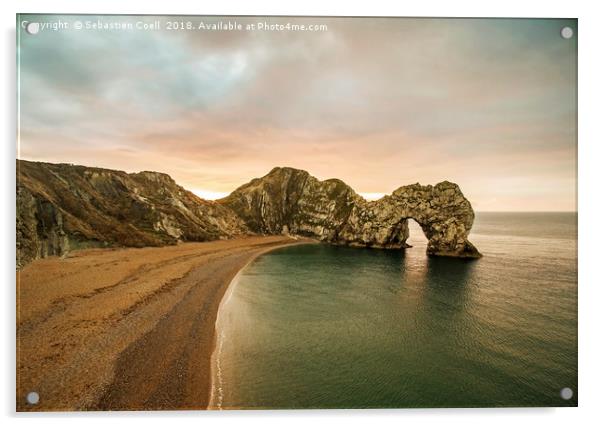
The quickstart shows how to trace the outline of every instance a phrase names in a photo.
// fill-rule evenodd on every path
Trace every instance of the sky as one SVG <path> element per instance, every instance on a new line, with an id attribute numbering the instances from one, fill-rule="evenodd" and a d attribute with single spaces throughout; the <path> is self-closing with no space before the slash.
<path id="1" fill-rule="evenodd" d="M 72 163 L 134 172 L 148 170 L 168 173 L 182 186 L 205 198 L 216 199 L 252 179 L 266 174 L 275 166 L 301 167 L 320 179 L 339 178 L 368 198 L 377 198 L 409 183 L 433 184 L 445 180 L 456 182 L 477 211 L 576 211 L 577 159 L 577 20 L 497 19 L 174 17 L 21 15 L 21 21 L 51 24 L 30 35 L 21 28 L 18 39 L 19 115 L 18 158 L 36 161 Z M 270 31 L 246 28 L 251 24 L 288 24 L 327 25 L 318 31 Z M 220 22 L 241 24 L 242 30 L 198 30 L 200 22 L 206 26 Z M 131 24 L 133 29 L 96 29 L 84 27 L 96 23 Z M 192 30 L 167 30 L 168 22 L 192 22 Z M 568 25 L 576 34 L 567 41 L 559 33 Z M 137 23 L 152 25 L 158 19 L 161 29 L 136 29 Z M 52 30 L 60 21 L 69 28 Z M 73 28 L 80 21 L 84 29 Z"/>

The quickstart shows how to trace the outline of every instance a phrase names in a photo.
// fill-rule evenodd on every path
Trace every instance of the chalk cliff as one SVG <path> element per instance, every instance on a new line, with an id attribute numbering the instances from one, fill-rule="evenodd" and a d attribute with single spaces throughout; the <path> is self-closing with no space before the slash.
<path id="1" fill-rule="evenodd" d="M 420 224 L 428 240 L 427 254 L 460 257 L 480 257 L 479 252 L 467 239 L 475 216 L 471 206 L 456 184 L 448 182 L 424 186 L 417 184 L 401 187 L 388 196 L 376 201 L 366 201 L 338 178 L 321 181 L 302 170 L 276 167 L 264 177 L 255 179 L 237 189 L 226 198 L 216 201 L 203 200 L 176 184 L 168 175 L 155 172 L 127 173 L 120 171 L 64 164 L 41 163 L 17 160 L 17 268 L 34 259 L 54 255 L 61 256 L 74 249 L 94 247 L 138 247 L 174 244 L 180 241 L 204 241 L 237 237 L 250 234 L 287 234 L 311 237 L 329 243 L 364 247 L 405 248 L 409 234 L 407 221 L 411 218 Z"/>
<path id="2" fill-rule="evenodd" d="M 179 186 L 166 174 L 153 172 L 127 173 L 119 171 L 64 164 L 41 163 L 17 160 L 17 218 L 16 222 L 17 266 L 21 266 L 34 259 L 54 255 L 60 256 L 74 249 L 94 247 L 127 246 L 131 247 L 160 246 L 185 241 L 204 241 L 232 237 L 248 233 L 247 227 L 231 210 L 216 202 L 203 200 Z"/>

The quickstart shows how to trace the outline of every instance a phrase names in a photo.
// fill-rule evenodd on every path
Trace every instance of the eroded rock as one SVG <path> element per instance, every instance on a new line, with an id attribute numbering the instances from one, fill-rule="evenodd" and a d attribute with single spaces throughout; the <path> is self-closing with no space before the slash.
<path id="1" fill-rule="evenodd" d="M 414 219 L 421 227 L 428 240 L 427 254 L 431 255 L 475 258 L 482 256 L 467 239 L 474 220 L 474 213 L 470 204 L 455 183 L 442 182 L 434 186 L 417 184 L 400 187 L 390 195 L 376 201 L 366 201 L 343 182 L 337 179 L 320 181 L 302 170 L 290 168 L 275 168 L 267 175 L 242 186 L 220 202 L 231 209 L 244 220 L 250 229 L 258 233 L 271 234 L 287 233 L 312 237 L 331 243 L 363 247 L 394 248 L 408 248 L 406 241 L 409 236 L 408 219 Z"/>
<path id="2" fill-rule="evenodd" d="M 64 164 L 39 163 L 17 160 L 17 268 L 36 258 L 54 255 L 63 256 L 71 250 L 80 248 L 121 246 L 138 247 L 174 244 L 180 241 L 204 241 L 236 237 L 254 233 L 308 236 L 328 243 L 354 246 L 398 249 L 407 247 L 409 217 L 419 223 L 428 239 L 428 254 L 441 256 L 480 257 L 479 251 L 467 240 L 474 218 L 473 209 L 456 184 L 448 182 L 424 186 L 417 184 L 401 187 L 388 196 L 376 201 L 368 202 L 342 181 L 335 179 L 320 181 L 305 171 L 291 168 L 275 168 L 266 176 L 252 180 L 218 202 L 201 199 L 178 185 L 166 174 L 154 172 L 127 173 L 119 171 Z"/>
<path id="3" fill-rule="evenodd" d="M 158 246 L 175 244 L 179 241 L 204 241 L 234 237 L 250 233 L 242 220 L 229 209 L 218 203 L 201 199 L 178 185 L 166 174 L 152 172 L 128 173 L 120 171 L 64 164 L 41 163 L 17 160 L 17 268 L 34 259 L 54 255 L 61 256 L 74 249 L 96 247 L 126 246 L 131 247 Z"/>

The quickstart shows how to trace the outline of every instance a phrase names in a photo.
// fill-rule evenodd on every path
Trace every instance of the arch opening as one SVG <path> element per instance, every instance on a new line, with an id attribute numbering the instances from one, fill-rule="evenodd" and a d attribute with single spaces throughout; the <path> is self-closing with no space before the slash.
<path id="1" fill-rule="evenodd" d="M 407 240 L 407 244 L 413 247 L 418 247 L 425 248 L 428 244 L 428 239 L 425 234 L 420 225 L 415 219 L 411 218 L 407 218 L 408 225 L 409 231 L 409 236 Z"/>

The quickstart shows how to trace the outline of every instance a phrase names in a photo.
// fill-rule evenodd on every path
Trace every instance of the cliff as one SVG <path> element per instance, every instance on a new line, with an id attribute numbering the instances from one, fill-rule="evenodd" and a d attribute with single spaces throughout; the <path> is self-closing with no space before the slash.
<path id="1" fill-rule="evenodd" d="M 337 179 L 321 181 L 309 175 L 306 171 L 289 168 L 274 168 L 268 175 L 254 180 L 240 187 L 227 197 L 218 201 L 239 215 L 252 231 L 265 234 L 287 233 L 311 237 L 330 243 L 366 247 L 391 248 L 407 248 L 406 240 L 409 236 L 408 219 L 414 219 L 421 227 L 428 240 L 427 253 L 431 255 L 476 258 L 481 256 L 477 249 L 468 241 L 468 235 L 474 220 L 474 213 L 470 204 L 455 183 L 442 182 L 434 186 L 417 184 L 400 187 L 390 195 L 376 201 L 367 201 L 353 191 L 348 185 Z"/>
<path id="2" fill-rule="evenodd" d="M 448 182 L 424 186 L 417 184 L 402 187 L 380 200 L 368 202 L 342 181 L 335 179 L 320 181 L 305 171 L 289 168 L 275 168 L 268 175 L 253 180 L 237 189 L 227 197 L 216 202 L 201 199 L 178 185 L 168 175 L 154 172 L 127 173 L 119 171 L 65 164 L 42 163 L 17 160 L 17 268 L 34 259 L 54 255 L 62 256 L 70 250 L 82 248 L 123 246 L 136 247 L 169 245 L 182 241 L 204 241 L 228 238 L 255 233 L 268 235 L 283 234 L 306 236 L 330 243 L 364 247 L 404 248 L 409 235 L 408 218 L 418 221 L 428 240 L 428 255 L 464 257 L 480 257 L 479 251 L 466 239 L 475 217 L 472 208 L 456 184 Z"/>
<path id="3" fill-rule="evenodd" d="M 120 171 L 63 164 L 41 163 L 17 160 L 17 216 L 16 220 L 17 244 L 17 268 L 36 258 L 52 255 L 60 256 L 74 249 L 93 247 L 128 246 L 133 247 L 172 245 L 180 241 L 204 241 L 231 237 L 248 233 L 247 227 L 231 210 L 218 203 L 201 199 L 178 185 L 166 174 L 151 172 L 143 172 L 130 174 Z"/>

